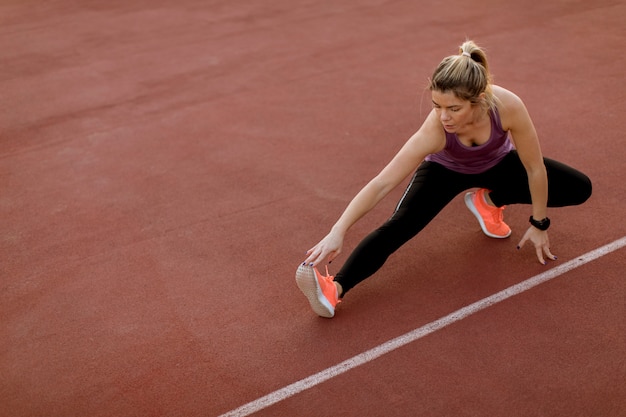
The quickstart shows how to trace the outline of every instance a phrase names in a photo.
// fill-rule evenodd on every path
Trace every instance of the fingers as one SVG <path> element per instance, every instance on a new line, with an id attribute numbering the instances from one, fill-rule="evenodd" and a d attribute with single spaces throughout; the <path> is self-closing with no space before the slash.
<path id="1" fill-rule="evenodd" d="M 539 246 L 538 246 L 534 249 L 536 249 L 537 258 L 542 265 L 546 265 L 546 261 L 544 260 L 543 253 L 543 248 Z"/>
<path id="2" fill-rule="evenodd" d="M 536 248 L 537 256 L 539 261 L 542 265 L 546 265 L 547 263 L 543 255 L 545 254 L 545 257 L 553 261 L 557 260 L 557 257 L 550 252 L 550 248 L 547 246 L 539 246 Z"/>
<path id="3" fill-rule="evenodd" d="M 306 264 L 312 266 L 316 266 L 323 259 L 322 252 L 317 249 L 313 248 L 306 252 L 307 258 L 305 259 L 303 264 Z"/>
<path id="4" fill-rule="evenodd" d="M 343 239 L 342 235 L 331 232 L 318 243 L 305 253 L 306 257 L 303 264 L 312 266 L 316 266 L 326 260 L 330 263 L 341 253 Z"/>
<path id="5" fill-rule="evenodd" d="M 306 252 L 307 257 L 303 263 L 312 266 L 316 266 L 322 262 L 326 259 L 328 260 L 328 263 L 330 263 L 339 255 L 339 251 L 330 251 L 328 252 L 322 249 L 318 248 L 313 248 Z"/>
<path id="6" fill-rule="evenodd" d="M 537 252 L 539 261 L 544 265 L 546 265 L 546 262 L 544 256 L 551 260 L 555 260 L 558 258 L 552 254 L 550 250 L 550 245 L 549 240 L 547 236 L 547 234 L 545 234 L 545 240 L 541 242 L 537 245 Z"/>
<path id="7" fill-rule="evenodd" d="M 338 253 L 334 251 L 327 256 L 328 261 L 329 265 L 338 255 Z"/>
<path id="8" fill-rule="evenodd" d="M 525 233 L 525 235 L 519 243 L 517 247 L 518 250 L 522 248 L 529 239 L 534 244 L 536 255 L 538 260 L 542 265 L 546 265 L 547 263 L 546 259 L 552 260 L 556 260 L 558 258 L 551 253 L 549 241 L 548 236 L 546 232 L 537 230 L 532 227 Z"/>
<path id="9" fill-rule="evenodd" d="M 557 260 L 557 257 L 551 253 L 549 246 L 545 246 L 544 248 L 544 252 L 547 257 L 551 260 Z"/>
<path id="10" fill-rule="evenodd" d="M 556 260 L 558 258 L 550 252 L 550 243 L 548 238 L 546 236 L 546 242 L 543 248 L 545 254 L 548 258 L 552 260 Z"/>
<path id="11" fill-rule="evenodd" d="M 520 242 L 518 243 L 517 248 L 519 250 L 524 247 L 524 246 L 531 236 L 531 232 L 529 229 L 524 235 Z"/>

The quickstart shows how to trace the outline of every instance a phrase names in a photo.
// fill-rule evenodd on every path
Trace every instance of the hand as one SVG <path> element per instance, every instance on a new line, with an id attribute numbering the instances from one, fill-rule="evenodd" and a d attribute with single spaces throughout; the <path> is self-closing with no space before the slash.
<path id="1" fill-rule="evenodd" d="M 320 242 L 306 252 L 307 257 L 303 263 L 315 265 L 316 266 L 327 258 L 329 263 L 340 254 L 343 244 L 343 235 L 332 230 L 327 236 L 323 238 Z"/>
<path id="2" fill-rule="evenodd" d="M 541 264 L 546 265 L 546 262 L 544 258 L 544 253 L 548 259 L 555 260 L 558 258 L 550 252 L 550 247 L 548 235 L 547 231 L 542 231 L 538 229 L 531 225 L 516 248 L 520 250 L 529 239 L 534 244 L 538 260 Z"/>

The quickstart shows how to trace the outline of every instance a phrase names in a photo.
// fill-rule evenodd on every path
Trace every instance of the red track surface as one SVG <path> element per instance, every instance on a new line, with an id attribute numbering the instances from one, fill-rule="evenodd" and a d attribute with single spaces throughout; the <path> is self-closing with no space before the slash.
<path id="1" fill-rule="evenodd" d="M 216 416 L 275 391 L 592 250 L 626 236 L 625 139 L 626 4 L 622 1 L 494 2 L 333 1 L 206 2 L 197 0 L 51 1 L 6 0 L 0 9 L 0 416 Z M 546 155 L 575 166 L 593 178 L 595 194 L 584 206 L 552 210 L 551 247 L 560 260 L 543 268 L 529 248 L 514 250 L 526 226 L 528 207 L 516 206 L 506 210 L 514 235 L 505 242 L 485 238 L 459 197 L 421 234 L 392 257 L 382 271 L 351 292 L 332 321 L 314 317 L 292 278 L 307 249 L 323 235 L 356 191 L 383 166 L 420 123 L 429 108 L 426 79 L 443 56 L 454 53 L 466 35 L 487 48 L 497 82 L 517 92 L 530 108 Z M 265 416 L 626 416 L 626 257 L 623 248 L 258 412 Z M 363 235 L 389 216 L 400 190 L 356 226 L 345 245 L 348 253 Z"/>

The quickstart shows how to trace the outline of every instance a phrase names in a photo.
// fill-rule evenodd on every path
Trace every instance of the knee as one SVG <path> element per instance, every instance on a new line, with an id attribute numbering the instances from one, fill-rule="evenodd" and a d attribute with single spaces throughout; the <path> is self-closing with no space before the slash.
<path id="1" fill-rule="evenodd" d="M 571 185 L 570 191 L 570 195 L 571 201 L 569 205 L 578 205 L 582 204 L 588 200 L 592 194 L 592 183 L 589 177 L 582 173 L 578 173 L 576 180 Z"/>

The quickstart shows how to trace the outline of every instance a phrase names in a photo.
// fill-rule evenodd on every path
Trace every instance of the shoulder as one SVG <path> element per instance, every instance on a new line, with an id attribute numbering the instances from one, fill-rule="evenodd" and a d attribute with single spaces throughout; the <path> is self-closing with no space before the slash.
<path id="1" fill-rule="evenodd" d="M 493 93 L 497 100 L 497 106 L 500 113 L 510 111 L 515 111 L 519 109 L 524 106 L 523 102 L 521 98 L 511 91 L 496 85 L 492 85 Z"/>
<path id="2" fill-rule="evenodd" d="M 404 154 L 411 155 L 411 159 L 419 162 L 429 154 L 438 152 L 445 147 L 446 139 L 445 132 L 442 125 L 439 120 L 435 111 L 431 110 L 421 126 L 407 141 L 401 151 Z"/>
<path id="3" fill-rule="evenodd" d="M 444 149 L 446 138 L 445 131 L 434 109 L 433 108 L 417 133 L 419 136 L 421 141 L 425 143 L 428 153 L 434 153 Z"/>
<path id="4" fill-rule="evenodd" d="M 526 107 L 521 98 L 511 91 L 496 85 L 492 85 L 493 93 L 496 99 L 496 105 L 501 121 L 504 130 L 509 130 L 520 121 L 528 119 L 529 117 Z"/>

